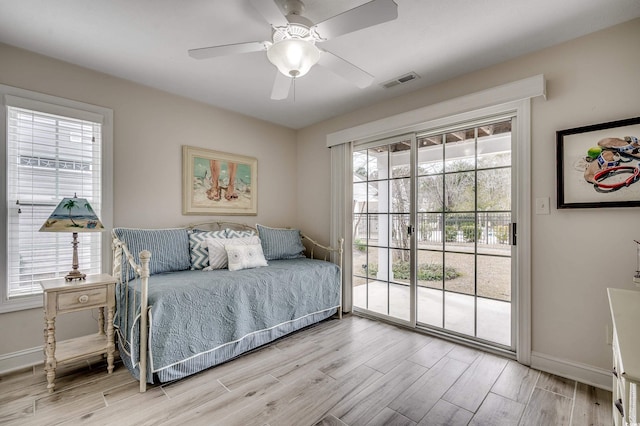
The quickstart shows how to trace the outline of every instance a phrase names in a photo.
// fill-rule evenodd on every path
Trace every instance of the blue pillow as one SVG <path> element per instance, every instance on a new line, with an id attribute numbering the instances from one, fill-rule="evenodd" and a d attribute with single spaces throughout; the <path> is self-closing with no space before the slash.
<path id="1" fill-rule="evenodd" d="M 144 229 L 114 228 L 113 231 L 120 240 L 126 244 L 129 251 L 135 259 L 136 263 L 140 264 L 139 253 L 144 250 L 151 251 L 150 268 L 150 275 L 166 272 L 186 270 L 190 269 L 190 256 L 188 230 L 184 229 Z M 133 271 L 131 271 L 129 279 L 134 277 Z"/>
<path id="2" fill-rule="evenodd" d="M 270 228 L 257 224 L 258 235 L 261 241 L 262 247 L 266 260 L 294 259 L 304 257 L 304 247 L 301 240 L 300 230 L 294 229 Z"/>

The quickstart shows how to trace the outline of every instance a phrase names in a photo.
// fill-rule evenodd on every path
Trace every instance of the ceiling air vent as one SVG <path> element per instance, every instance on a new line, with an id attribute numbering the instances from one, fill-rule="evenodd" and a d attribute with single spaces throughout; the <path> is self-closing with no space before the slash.
<path id="1" fill-rule="evenodd" d="M 399 77 L 393 79 L 381 84 L 384 88 L 391 88 L 395 86 L 410 82 L 419 78 L 420 78 L 415 72 L 411 72 L 406 74 Z"/>

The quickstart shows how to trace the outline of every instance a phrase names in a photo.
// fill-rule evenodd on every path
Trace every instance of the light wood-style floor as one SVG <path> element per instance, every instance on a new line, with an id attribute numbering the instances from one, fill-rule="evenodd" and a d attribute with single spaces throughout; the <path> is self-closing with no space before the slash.
<path id="1" fill-rule="evenodd" d="M 37 425 L 61 424 L 174 425 L 382 425 L 607 425 L 611 424 L 611 393 L 603 390 L 527 368 L 513 361 L 379 322 L 350 315 L 341 320 L 329 320 L 289 336 L 235 360 L 176 382 L 152 387 L 144 394 L 138 393 L 138 385 L 120 362 L 112 375 L 107 375 L 102 359 L 59 366 L 55 393 L 47 394 L 46 379 L 41 367 L 0 377 L 0 424 Z"/>

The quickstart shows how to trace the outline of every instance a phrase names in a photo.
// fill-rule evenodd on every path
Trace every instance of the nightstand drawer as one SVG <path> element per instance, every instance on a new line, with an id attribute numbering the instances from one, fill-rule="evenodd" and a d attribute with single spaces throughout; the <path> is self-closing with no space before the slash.
<path id="1" fill-rule="evenodd" d="M 88 289 L 81 290 L 70 292 L 58 293 L 58 310 L 61 311 L 78 309 L 82 309 L 93 306 L 103 306 L 107 304 L 107 288 L 103 287 L 102 288 Z"/>

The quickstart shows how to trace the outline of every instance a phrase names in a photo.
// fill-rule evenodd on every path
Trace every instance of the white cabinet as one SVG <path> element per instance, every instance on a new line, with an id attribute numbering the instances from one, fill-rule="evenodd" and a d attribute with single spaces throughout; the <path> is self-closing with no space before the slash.
<path id="1" fill-rule="evenodd" d="M 640 401 L 638 392 L 640 384 L 640 291 L 608 288 L 608 294 L 613 323 L 613 402 L 614 406 L 613 411 L 614 422 L 615 426 L 624 425 L 637 425 L 640 421 L 640 415 L 638 411 Z"/>

